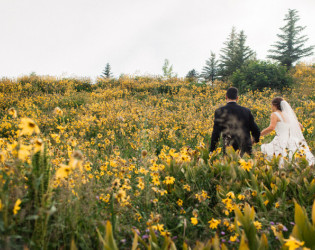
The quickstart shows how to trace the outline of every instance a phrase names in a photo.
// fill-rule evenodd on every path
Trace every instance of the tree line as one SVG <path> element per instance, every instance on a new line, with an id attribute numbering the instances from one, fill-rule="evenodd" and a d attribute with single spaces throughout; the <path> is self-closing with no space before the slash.
<path id="1" fill-rule="evenodd" d="M 307 46 L 305 45 L 308 40 L 307 36 L 300 33 L 307 27 L 298 25 L 300 18 L 296 9 L 289 9 L 284 19 L 285 25 L 280 28 L 281 33 L 277 34 L 278 40 L 271 47 L 268 51 L 267 58 L 273 61 L 266 61 L 257 59 L 255 51 L 250 48 L 246 43 L 247 37 L 242 29 L 239 33 L 234 26 L 223 46 L 218 59 L 215 53 L 211 51 L 210 58 L 206 60 L 205 64 L 200 74 L 194 69 L 190 70 L 185 78 L 190 82 L 209 82 L 213 83 L 216 80 L 227 81 L 231 81 L 234 86 L 238 87 L 240 91 L 253 90 L 257 89 L 261 90 L 266 87 L 281 89 L 290 86 L 293 81 L 288 72 L 294 65 L 301 58 L 313 55 L 314 46 Z M 166 58 L 162 68 L 164 77 L 169 78 L 178 76 L 173 71 L 172 66 Z M 112 77 L 111 69 L 108 62 L 101 76 L 108 78 Z"/>
<path id="2" fill-rule="evenodd" d="M 212 52 L 210 57 L 206 62 L 200 75 L 195 69 L 188 72 L 186 78 L 192 82 L 200 78 L 206 81 L 214 82 L 216 80 L 231 81 L 234 86 L 238 87 L 241 91 L 261 89 L 267 87 L 281 89 L 290 86 L 293 81 L 288 72 L 299 59 L 313 55 L 314 46 L 306 46 L 305 44 L 308 40 L 307 36 L 300 33 L 307 27 L 298 25 L 300 18 L 296 9 L 289 9 L 284 19 L 285 25 L 280 28 L 281 33 L 277 34 L 278 40 L 271 47 L 268 51 L 267 58 L 274 62 L 269 61 L 259 60 L 256 58 L 256 54 L 250 47 L 246 45 L 246 36 L 243 30 L 237 32 L 234 26 L 232 30 L 220 52 L 219 59 L 216 59 L 216 54 Z"/>

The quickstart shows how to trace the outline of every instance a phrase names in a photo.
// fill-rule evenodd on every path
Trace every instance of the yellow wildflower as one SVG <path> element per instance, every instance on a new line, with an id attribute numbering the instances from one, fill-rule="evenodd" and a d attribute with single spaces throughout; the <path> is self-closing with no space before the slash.
<path id="1" fill-rule="evenodd" d="M 167 190 L 160 190 L 159 192 L 162 197 L 164 194 L 167 194 Z"/>
<path id="2" fill-rule="evenodd" d="M 21 209 L 20 204 L 21 204 L 21 200 L 19 199 L 17 199 L 17 201 L 15 203 L 13 210 L 14 215 L 18 213 L 17 212 Z"/>
<path id="3" fill-rule="evenodd" d="M 164 230 L 164 225 L 162 224 L 157 224 L 156 226 L 158 231 L 161 232 L 165 231 Z"/>
<path id="4" fill-rule="evenodd" d="M 209 226 L 211 229 L 216 229 L 221 222 L 221 220 L 219 220 L 212 218 L 209 222 L 208 220 Z"/>
<path id="5" fill-rule="evenodd" d="M 120 179 L 116 178 L 112 183 L 113 188 L 117 188 L 118 189 L 120 187 L 121 183 L 120 184 Z"/>
<path id="6" fill-rule="evenodd" d="M 183 188 L 188 191 L 191 191 L 191 189 L 189 185 L 187 184 L 185 184 Z"/>
<path id="7" fill-rule="evenodd" d="M 17 118 L 17 113 L 16 109 L 15 109 L 11 107 L 8 111 L 8 114 L 14 118 Z"/>
<path id="8" fill-rule="evenodd" d="M 62 116 L 63 115 L 63 111 L 58 107 L 56 107 L 53 112 L 55 115 L 59 115 Z"/>
<path id="9" fill-rule="evenodd" d="M 254 221 L 254 224 L 257 230 L 260 230 L 262 227 L 261 223 L 258 221 Z"/>
<path id="10" fill-rule="evenodd" d="M 177 202 L 175 202 L 179 205 L 177 206 L 182 206 L 183 205 L 183 201 L 180 199 L 179 198 Z"/>
<path id="11" fill-rule="evenodd" d="M 34 133 L 39 134 L 40 132 L 39 128 L 33 120 L 29 118 L 22 118 L 19 126 L 21 130 L 20 135 L 32 135 Z"/>
<path id="12" fill-rule="evenodd" d="M 143 190 L 145 186 L 143 182 L 144 181 L 139 181 L 138 185 L 136 186 L 140 189 Z"/>
<path id="13" fill-rule="evenodd" d="M 118 202 L 123 202 L 125 200 L 126 196 L 126 191 L 122 189 L 119 189 L 119 190 L 116 195 L 116 198 Z"/>
<path id="14" fill-rule="evenodd" d="M 160 184 L 159 177 L 157 176 L 153 176 L 152 179 L 152 183 L 157 186 L 161 185 Z"/>
<path id="15" fill-rule="evenodd" d="M 7 157 L 6 158 L 6 153 L 5 152 L 1 152 L 0 155 L 0 162 L 4 163 L 5 162 Z"/>
<path id="16" fill-rule="evenodd" d="M 239 200 L 244 200 L 245 198 L 245 196 L 241 194 L 239 194 L 238 197 Z"/>
<path id="17" fill-rule="evenodd" d="M 231 242 L 235 242 L 236 241 L 238 236 L 240 235 L 236 234 L 234 236 L 230 236 L 230 240 Z"/>
<path id="18" fill-rule="evenodd" d="M 193 216 L 197 218 L 198 216 L 198 210 L 196 209 L 195 208 L 192 212 Z"/>
<path id="19" fill-rule="evenodd" d="M 228 192 L 226 196 L 232 198 L 230 199 L 235 199 L 235 197 L 234 192 L 230 191 L 231 192 Z"/>
<path id="20" fill-rule="evenodd" d="M 240 158 L 239 162 L 243 170 L 244 169 L 246 171 L 250 171 L 252 169 L 252 165 L 251 161 L 247 162 L 245 160 L 241 159 Z"/>
<path id="21" fill-rule="evenodd" d="M 285 239 L 285 242 L 286 240 L 285 246 L 289 247 L 289 250 L 294 250 L 298 248 L 299 248 L 304 245 L 304 242 L 301 242 L 296 239 L 292 236 L 291 235 L 289 239 Z"/>
<path id="22" fill-rule="evenodd" d="M 167 237 L 171 236 L 171 233 L 167 231 L 160 232 L 161 234 L 161 236 L 169 236 Z"/>
<path id="23" fill-rule="evenodd" d="M 34 152 L 36 153 L 40 151 L 43 151 L 44 145 L 42 139 L 38 138 L 33 142 L 34 148 Z"/>
<path id="24" fill-rule="evenodd" d="M 171 176 L 166 176 L 164 182 L 165 184 L 170 185 L 168 184 L 173 184 L 175 182 L 175 178 Z"/>
<path id="25" fill-rule="evenodd" d="M 195 217 L 191 217 L 191 222 L 193 225 L 197 225 L 198 223 L 198 219 Z"/>
<path id="26" fill-rule="evenodd" d="M 29 151 L 31 150 L 30 146 L 25 145 L 21 144 L 18 152 L 18 158 L 23 161 L 24 161 L 29 157 L 31 152 Z"/>
<path id="27" fill-rule="evenodd" d="M 71 167 L 70 167 L 67 165 L 61 164 L 61 166 L 56 172 L 56 177 L 59 178 L 64 178 L 68 177 L 68 175 L 72 172 Z"/>

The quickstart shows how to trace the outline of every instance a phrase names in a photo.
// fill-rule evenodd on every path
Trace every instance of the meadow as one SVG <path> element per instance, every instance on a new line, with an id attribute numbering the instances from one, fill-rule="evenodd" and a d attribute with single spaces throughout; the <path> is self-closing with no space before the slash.
<path id="1" fill-rule="evenodd" d="M 225 92 L 229 84 L 217 81 L 210 85 L 189 83 L 184 80 L 175 78 L 165 80 L 158 77 L 138 77 L 124 76 L 117 79 L 98 79 L 97 83 L 92 85 L 85 79 L 59 79 L 52 77 L 25 76 L 16 80 L 0 79 L 0 249 L 196 249 L 308 249 L 315 249 L 315 167 L 308 165 L 302 152 L 296 152 L 292 160 L 285 160 L 284 168 L 279 168 L 279 158 L 267 159 L 260 153 L 260 145 L 272 140 L 274 133 L 264 138 L 254 148 L 253 156 L 246 155 L 241 159 L 238 153 L 229 148 L 224 156 L 220 147 L 213 153 L 209 152 L 213 121 L 214 110 L 225 103 Z M 315 152 L 314 128 L 315 116 L 315 67 L 301 63 L 291 71 L 295 81 L 294 86 L 281 92 L 269 89 L 241 94 L 239 103 L 251 109 L 257 123 L 261 130 L 269 125 L 272 97 L 282 96 L 291 104 L 304 128 L 303 133 L 313 153 Z"/>

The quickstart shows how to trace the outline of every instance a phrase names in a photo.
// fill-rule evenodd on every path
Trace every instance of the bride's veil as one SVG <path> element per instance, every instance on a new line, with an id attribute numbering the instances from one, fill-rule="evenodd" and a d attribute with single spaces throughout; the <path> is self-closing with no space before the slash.
<path id="1" fill-rule="evenodd" d="M 294 138 L 296 142 L 296 143 L 300 143 L 303 144 L 305 140 L 301 130 L 300 127 L 298 120 L 295 113 L 288 102 L 284 100 L 282 100 L 280 104 L 282 111 L 282 113 L 285 119 L 285 122 L 288 124 L 289 128 L 289 138 L 293 139 Z"/>

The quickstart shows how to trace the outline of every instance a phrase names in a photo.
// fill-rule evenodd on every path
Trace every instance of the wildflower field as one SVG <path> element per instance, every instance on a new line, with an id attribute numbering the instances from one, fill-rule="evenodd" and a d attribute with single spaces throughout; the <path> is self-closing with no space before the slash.
<path id="1" fill-rule="evenodd" d="M 283 168 L 278 167 L 279 158 L 268 160 L 260 152 L 260 143 L 254 146 L 254 155 L 241 157 L 229 147 L 224 157 L 220 148 L 210 154 L 209 147 L 212 131 L 214 110 L 225 103 L 225 93 L 228 83 L 216 82 L 212 85 L 192 84 L 176 78 L 167 80 L 147 77 L 122 77 L 118 79 L 100 79 L 93 85 L 84 80 L 29 76 L 17 80 L 1 79 L 0 87 L 0 249 L 191 249 L 315 249 L 315 167 L 307 164 L 302 152 L 297 152 L 291 161 L 287 160 Z M 262 92 L 249 92 L 241 95 L 239 103 L 251 109 L 257 123 L 261 130 L 269 125 L 272 97 L 282 96 L 291 104 L 304 128 L 303 133 L 313 153 L 315 148 L 314 131 L 315 113 L 315 67 L 300 64 L 292 72 L 296 84 L 282 93 L 267 89 Z M 270 142 L 275 134 L 262 138 L 262 143 Z"/>

